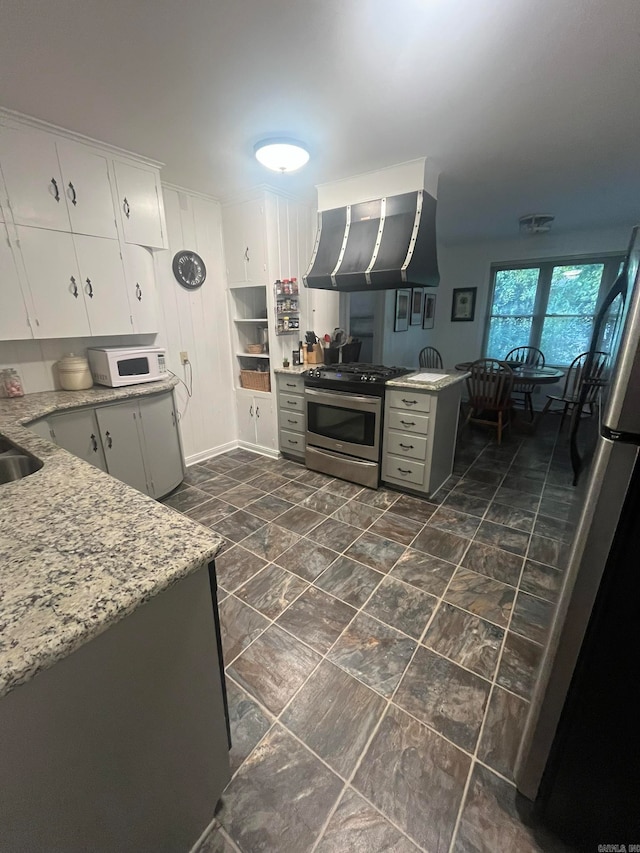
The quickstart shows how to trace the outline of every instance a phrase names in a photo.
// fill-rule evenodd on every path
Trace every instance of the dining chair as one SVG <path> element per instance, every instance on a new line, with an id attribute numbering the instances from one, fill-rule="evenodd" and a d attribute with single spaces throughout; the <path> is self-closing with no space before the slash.
<path id="1" fill-rule="evenodd" d="M 510 364 L 519 365 L 524 365 L 532 367 L 545 367 L 545 357 L 541 350 L 532 346 L 521 346 L 512 349 L 505 357 L 505 361 Z M 534 417 L 532 394 L 533 389 L 530 383 L 522 382 L 518 382 L 517 377 L 515 378 L 512 393 L 523 396 L 523 406 L 524 410 L 529 412 L 530 421 L 533 421 Z"/>
<path id="2" fill-rule="evenodd" d="M 419 354 L 419 366 L 422 368 L 443 369 L 443 363 L 441 355 L 437 349 L 429 346 L 422 349 Z"/>
<path id="3" fill-rule="evenodd" d="M 497 429 L 497 441 L 501 444 L 503 430 L 511 424 L 511 392 L 513 387 L 514 375 L 510 367 L 497 359 L 480 359 L 473 362 L 469 368 L 469 375 L 466 380 L 469 399 L 469 410 L 465 421 L 465 425 L 471 422 L 490 426 Z"/>
<path id="4" fill-rule="evenodd" d="M 566 374 L 562 395 L 547 395 L 547 401 L 543 411 L 543 415 L 549 410 L 553 403 L 563 403 L 562 415 L 560 425 L 561 430 L 567 414 L 572 411 L 580 402 L 582 393 L 581 410 L 584 405 L 589 405 L 590 416 L 594 415 L 594 407 L 599 391 L 606 383 L 604 372 L 609 354 L 601 351 L 593 352 L 593 358 L 589 369 L 587 372 L 587 362 L 588 352 L 583 352 L 573 360 Z"/>

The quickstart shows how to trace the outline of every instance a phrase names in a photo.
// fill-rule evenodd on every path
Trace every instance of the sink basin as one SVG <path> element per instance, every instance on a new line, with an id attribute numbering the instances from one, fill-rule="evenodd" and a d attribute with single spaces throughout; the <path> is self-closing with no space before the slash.
<path id="1" fill-rule="evenodd" d="M 43 463 L 31 456 L 21 455 L 0 455 L 0 485 L 21 479 L 35 472 L 41 468 Z"/>

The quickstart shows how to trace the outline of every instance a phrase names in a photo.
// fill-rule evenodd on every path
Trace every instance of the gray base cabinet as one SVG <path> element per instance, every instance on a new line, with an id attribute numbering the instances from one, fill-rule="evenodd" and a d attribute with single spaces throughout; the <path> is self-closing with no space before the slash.
<path id="1" fill-rule="evenodd" d="M 306 414 L 304 400 L 304 380 L 302 376 L 286 374 L 277 374 L 277 394 L 279 437 L 279 448 L 281 453 L 299 460 L 304 460 L 305 454 L 306 428 Z"/>
<path id="2" fill-rule="evenodd" d="M 83 408 L 51 416 L 49 420 L 50 435 L 58 445 L 142 492 L 156 498 L 162 497 L 178 486 L 184 478 L 184 467 L 173 395 L 171 391 L 155 395 L 89 408 Z"/>
<path id="3" fill-rule="evenodd" d="M 427 495 L 432 494 L 445 483 L 452 473 L 462 384 L 457 383 L 437 392 L 408 389 L 389 389 L 386 394 L 383 439 L 382 480 L 391 485 Z"/>

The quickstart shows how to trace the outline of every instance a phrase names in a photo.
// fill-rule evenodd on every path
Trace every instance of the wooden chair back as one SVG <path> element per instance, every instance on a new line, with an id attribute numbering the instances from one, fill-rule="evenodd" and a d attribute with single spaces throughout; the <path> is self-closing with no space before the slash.
<path id="1" fill-rule="evenodd" d="M 514 375 L 510 367 L 503 362 L 495 359 L 478 359 L 471 364 L 469 370 L 470 375 L 467 379 L 467 386 L 469 397 L 469 403 L 474 411 L 493 411 L 506 410 L 510 405 L 510 396 L 512 391 Z"/>
<path id="2" fill-rule="evenodd" d="M 541 350 L 535 347 L 529 346 L 523 346 L 512 349 L 506 356 L 504 361 L 513 362 L 533 367 L 545 367 L 545 357 Z"/>
<path id="3" fill-rule="evenodd" d="M 443 363 L 441 355 L 437 349 L 429 346 L 422 349 L 419 354 L 419 366 L 422 368 L 443 369 Z"/>
<path id="4" fill-rule="evenodd" d="M 583 389 L 583 385 L 588 384 L 582 403 L 593 403 L 597 395 L 598 390 L 605 381 L 605 369 L 608 358 L 608 352 L 596 351 L 593 355 L 589 371 L 587 365 L 588 352 L 583 352 L 573 360 L 566 374 L 565 383 L 562 399 L 569 400 L 577 400 Z"/>

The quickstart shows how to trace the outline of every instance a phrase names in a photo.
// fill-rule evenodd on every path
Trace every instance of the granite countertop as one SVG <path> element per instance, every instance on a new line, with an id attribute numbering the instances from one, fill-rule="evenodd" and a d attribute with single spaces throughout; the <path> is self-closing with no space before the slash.
<path id="1" fill-rule="evenodd" d="M 98 387 L 82 392 L 48 392 L 0 401 L 0 434 L 45 463 L 41 469 L 19 481 L 0 485 L 0 697 L 62 659 L 141 605 L 214 557 L 222 544 L 220 537 L 200 525 L 121 482 L 30 431 L 27 423 L 54 411 L 148 395 L 171 389 L 177 382 L 173 379 L 117 389 Z"/>
<path id="2" fill-rule="evenodd" d="M 280 374 L 299 375 L 309 368 L 314 365 L 303 364 L 305 365 L 291 365 L 286 368 L 282 367 L 278 367 L 274 368 L 274 372 Z"/>
<path id="3" fill-rule="evenodd" d="M 395 379 L 391 380 L 386 383 L 386 388 L 409 388 L 437 392 L 463 381 L 469 374 L 464 372 L 456 371 L 449 371 L 427 368 L 423 368 Z M 438 379 L 424 381 L 411 379 L 425 373 L 433 375 L 438 375 Z"/>

